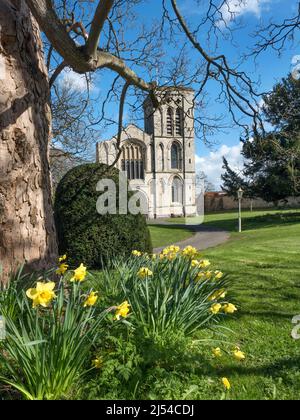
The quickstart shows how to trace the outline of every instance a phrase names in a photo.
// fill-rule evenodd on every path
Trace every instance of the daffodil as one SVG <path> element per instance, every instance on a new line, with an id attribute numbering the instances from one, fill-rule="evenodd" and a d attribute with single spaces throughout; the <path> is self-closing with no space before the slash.
<path id="1" fill-rule="evenodd" d="M 208 299 L 209 301 L 216 300 L 221 299 L 219 298 L 223 299 L 225 298 L 227 293 L 226 292 L 224 289 L 221 289 L 215 292 L 211 295 L 210 295 Z"/>
<path id="2" fill-rule="evenodd" d="M 212 305 L 210 309 L 211 313 L 215 315 L 219 313 L 222 307 L 222 305 L 217 303 L 213 305 Z"/>
<path id="3" fill-rule="evenodd" d="M 224 274 L 220 271 L 218 270 L 217 269 L 214 273 L 214 276 L 216 280 L 218 280 L 222 278 Z"/>
<path id="4" fill-rule="evenodd" d="M 174 252 L 172 252 L 170 253 L 165 257 L 170 261 L 172 261 L 176 258 L 177 254 Z"/>
<path id="5" fill-rule="evenodd" d="M 83 306 L 85 307 L 90 306 L 94 306 L 98 299 L 98 292 L 94 292 L 92 291 L 88 296 L 85 301 Z"/>
<path id="6" fill-rule="evenodd" d="M 220 358 L 222 356 L 222 352 L 220 348 L 219 347 L 217 348 L 212 349 L 213 356 L 217 358 Z"/>
<path id="7" fill-rule="evenodd" d="M 146 267 L 142 267 L 142 269 L 141 267 L 137 274 L 139 278 L 143 278 L 152 276 L 153 274 L 153 273 L 150 269 Z"/>
<path id="8" fill-rule="evenodd" d="M 54 292 L 55 284 L 54 282 L 37 282 L 36 288 L 31 288 L 26 291 L 26 293 L 27 297 L 33 300 L 33 308 L 36 308 L 38 306 L 47 307 L 56 296 Z"/>
<path id="9" fill-rule="evenodd" d="M 198 252 L 197 249 L 189 245 L 190 246 L 185 247 L 182 252 L 182 255 L 190 258 L 196 257 L 195 256 L 197 253 Z"/>
<path id="10" fill-rule="evenodd" d="M 180 247 L 178 246 L 173 245 L 169 247 L 169 252 L 174 253 L 178 253 L 180 251 Z"/>
<path id="11" fill-rule="evenodd" d="M 199 261 L 194 259 L 194 260 L 191 261 L 191 265 L 194 269 L 194 267 L 199 267 L 200 262 Z"/>
<path id="12" fill-rule="evenodd" d="M 199 263 L 199 267 L 202 268 L 206 268 L 210 266 L 211 264 L 209 260 L 205 259 L 203 261 L 202 259 Z"/>
<path id="13" fill-rule="evenodd" d="M 87 273 L 87 268 L 81 263 L 79 267 L 78 268 L 74 270 L 74 274 L 72 278 L 70 280 L 71 282 L 75 282 L 76 281 L 80 282 L 84 281 Z"/>
<path id="14" fill-rule="evenodd" d="M 141 252 L 137 250 L 133 250 L 132 253 L 133 256 L 139 257 L 143 254 Z"/>
<path id="15" fill-rule="evenodd" d="M 195 280 L 198 281 L 206 280 L 206 278 L 205 273 L 201 272 L 200 271 L 197 275 Z"/>
<path id="16" fill-rule="evenodd" d="M 130 305 L 129 305 L 127 300 L 117 307 L 117 309 L 115 315 L 115 319 L 119 320 L 121 317 L 126 318 L 128 314 L 130 309 L 129 310 Z"/>
<path id="17" fill-rule="evenodd" d="M 102 367 L 103 363 L 103 359 L 100 357 L 95 358 L 92 362 L 92 366 L 97 369 L 100 369 Z"/>
<path id="18" fill-rule="evenodd" d="M 59 264 L 60 263 L 66 260 L 67 259 L 67 255 L 65 253 L 63 256 L 59 257 L 58 262 L 59 260 Z"/>
<path id="19" fill-rule="evenodd" d="M 237 347 L 233 350 L 233 354 L 236 360 L 241 361 L 245 360 L 246 357 L 244 352 L 243 352 Z"/>
<path id="20" fill-rule="evenodd" d="M 231 385 L 229 381 L 226 377 L 223 377 L 222 380 L 223 386 L 224 386 L 226 390 L 230 390 L 231 386 Z"/>
<path id="21" fill-rule="evenodd" d="M 171 245 L 171 246 L 164 248 L 162 252 L 162 255 L 167 256 L 169 254 L 176 254 L 180 251 L 180 247 L 175 245 Z"/>
<path id="22" fill-rule="evenodd" d="M 60 264 L 60 265 L 56 271 L 56 274 L 59 275 L 64 275 L 65 273 L 68 269 L 68 264 L 64 263 Z"/>
<path id="23" fill-rule="evenodd" d="M 226 313 L 228 314 L 232 314 L 237 311 L 237 310 L 236 306 L 230 303 L 223 305 L 222 310 Z"/>

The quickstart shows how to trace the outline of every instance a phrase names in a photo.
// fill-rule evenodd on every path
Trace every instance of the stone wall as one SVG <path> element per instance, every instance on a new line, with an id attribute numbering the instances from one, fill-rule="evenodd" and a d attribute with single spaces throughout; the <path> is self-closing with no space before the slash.
<path id="1" fill-rule="evenodd" d="M 238 201 L 222 193 L 205 193 L 205 197 L 204 202 L 205 212 L 215 212 L 220 211 L 233 210 L 238 209 Z M 269 203 L 261 199 L 249 200 L 251 199 L 242 199 L 242 208 L 245 210 L 264 208 L 274 208 L 274 203 Z M 280 202 L 279 206 L 292 207 L 300 207 L 300 197 L 296 198 L 290 197 L 287 203 L 283 202 Z"/>

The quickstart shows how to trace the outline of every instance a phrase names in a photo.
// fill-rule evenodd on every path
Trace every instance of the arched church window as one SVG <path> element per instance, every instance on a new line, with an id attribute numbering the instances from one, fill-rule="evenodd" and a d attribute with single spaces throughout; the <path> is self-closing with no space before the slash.
<path id="1" fill-rule="evenodd" d="M 181 149 L 178 143 L 174 142 L 173 143 L 171 147 L 171 169 L 181 169 Z"/>
<path id="2" fill-rule="evenodd" d="M 166 126 L 168 136 L 169 135 L 173 135 L 173 111 L 171 107 L 169 107 L 167 111 L 166 122 Z"/>
<path id="3" fill-rule="evenodd" d="M 122 171 L 126 172 L 127 177 L 129 180 L 138 179 L 144 179 L 144 155 L 141 146 L 134 144 L 127 144 L 122 147 L 122 154 L 121 167 Z"/>
<path id="4" fill-rule="evenodd" d="M 178 177 L 174 177 L 172 184 L 172 202 L 175 203 L 183 203 L 183 185 L 182 180 Z"/>
<path id="5" fill-rule="evenodd" d="M 183 115 L 181 107 L 176 109 L 175 124 L 175 131 L 176 135 L 182 136 L 183 130 Z"/>

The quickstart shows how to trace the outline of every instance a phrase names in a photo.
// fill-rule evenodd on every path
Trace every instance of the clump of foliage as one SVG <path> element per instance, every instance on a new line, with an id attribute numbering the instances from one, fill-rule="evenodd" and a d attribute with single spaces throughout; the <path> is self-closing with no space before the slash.
<path id="1" fill-rule="evenodd" d="M 121 300 L 127 301 L 132 313 L 128 320 L 138 334 L 142 335 L 147 339 L 153 339 L 158 342 L 162 343 L 169 340 L 170 336 L 178 336 L 182 333 L 186 337 L 200 329 L 216 323 L 224 314 L 236 311 L 236 307 L 226 300 L 228 286 L 226 277 L 218 270 L 210 270 L 210 261 L 203 259 L 197 259 L 197 249 L 188 247 L 181 251 L 178 247 L 172 246 L 167 248 L 159 255 L 150 256 L 139 251 L 134 251 L 132 256 L 126 260 L 114 259 L 110 269 L 102 271 L 98 278 L 93 283 L 108 296 Z"/>
<path id="2" fill-rule="evenodd" d="M 277 205 L 281 200 L 286 201 L 290 196 L 300 197 L 300 119 L 299 114 L 300 92 L 300 81 L 290 75 L 275 86 L 270 93 L 263 96 L 264 103 L 262 109 L 266 122 L 272 126 L 269 132 L 258 132 L 250 139 L 243 140 L 242 155 L 245 161 L 243 170 L 238 173 L 230 167 L 228 161 L 224 158 L 223 166 L 224 172 L 222 176 L 223 184 L 222 189 L 230 195 L 236 197 L 238 188 L 242 187 L 244 191 L 244 196 L 248 198 L 261 198 L 268 202 L 273 202 Z"/>
<path id="3" fill-rule="evenodd" d="M 200 257 L 196 249 L 189 246 L 182 250 L 174 245 L 164 249 L 160 255 L 153 255 L 134 250 L 129 257 L 112 258 L 105 268 L 98 273 L 90 274 L 83 262 L 74 270 L 69 271 L 69 262 L 66 255 L 60 257 L 58 268 L 42 275 L 37 273 L 28 277 L 19 270 L 7 286 L 3 286 L 0 295 L 0 312 L 6 316 L 6 336 L 0 347 L 0 382 L 9 387 L 11 395 L 14 389 L 25 399 L 92 398 L 116 399 L 120 397 L 130 399 L 160 393 L 161 378 L 169 376 L 172 371 L 184 372 L 192 364 L 200 371 L 203 365 L 200 349 L 211 344 L 211 340 L 199 339 L 199 333 L 219 323 L 223 317 L 236 311 L 236 306 L 227 300 L 228 281 L 221 271 L 212 269 L 209 261 Z M 167 390 L 166 397 L 186 397 L 193 394 L 197 388 L 191 386 L 184 389 Z M 241 360 L 245 357 L 238 347 L 233 355 Z M 220 357 L 223 350 L 215 348 L 212 357 Z M 58 282 L 51 281 L 56 274 Z M 154 390 L 150 384 L 156 384 Z"/>
<path id="4" fill-rule="evenodd" d="M 145 252 L 152 252 L 150 233 L 146 223 L 145 215 L 139 214 L 119 214 L 119 171 L 115 168 L 111 168 L 103 164 L 86 164 L 77 167 L 68 172 L 58 185 L 55 198 L 55 216 L 60 252 L 68 254 L 70 265 L 76 266 L 82 261 L 92 269 L 101 268 L 106 261 L 112 256 L 129 256 L 132 249 L 138 248 Z M 117 214 L 110 214 L 100 215 L 97 211 L 96 204 L 100 193 L 96 191 L 97 183 L 102 179 L 109 179 L 115 182 L 116 188 L 116 202 Z M 129 199 L 132 193 L 128 193 Z"/>
<path id="5" fill-rule="evenodd" d="M 20 289 L 20 282 L 11 281 L 9 286 L 1 293 L 0 306 L 0 313 L 5 314 L 6 335 L 0 349 L 0 360 L 1 366 L 0 381 L 19 391 L 28 400 L 58 399 L 65 395 L 72 387 L 87 368 L 91 368 L 90 353 L 93 344 L 101 332 L 101 325 L 106 312 L 98 310 L 95 304 L 97 300 L 95 292 L 84 293 L 80 283 L 85 279 L 86 273 L 82 266 L 73 273 L 74 275 L 69 283 L 63 277 L 59 283 L 42 279 L 37 275 L 34 287 L 27 289 Z M 13 311 L 8 311 L 7 303 L 14 302 Z M 16 311 L 20 316 L 15 316 Z"/>

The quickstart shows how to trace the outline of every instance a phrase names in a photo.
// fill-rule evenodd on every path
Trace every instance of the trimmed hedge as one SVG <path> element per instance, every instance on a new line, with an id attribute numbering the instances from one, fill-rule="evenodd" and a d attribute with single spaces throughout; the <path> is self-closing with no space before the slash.
<path id="1" fill-rule="evenodd" d="M 96 211 L 96 202 L 101 193 L 96 191 L 96 186 L 99 180 L 106 178 L 112 179 L 116 183 L 117 189 L 117 210 L 118 206 L 119 172 L 116 168 L 110 168 L 104 164 L 84 164 L 74 168 L 65 175 L 57 187 L 55 199 L 55 219 L 58 237 L 60 254 L 68 254 L 68 261 L 71 266 L 76 266 L 82 262 L 90 268 L 96 269 L 101 268 L 102 263 L 113 256 L 122 255 L 129 256 L 134 248 L 151 254 L 152 248 L 150 235 L 145 216 L 140 214 L 113 215 L 109 214 L 101 215 Z"/>

